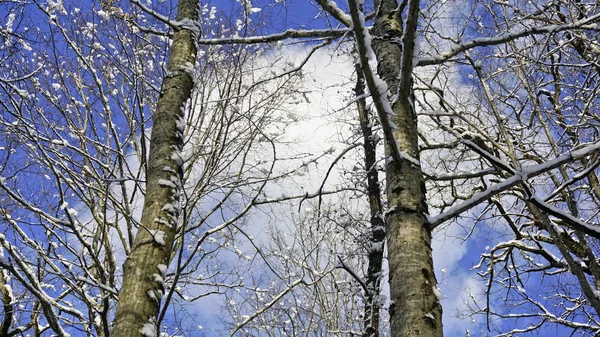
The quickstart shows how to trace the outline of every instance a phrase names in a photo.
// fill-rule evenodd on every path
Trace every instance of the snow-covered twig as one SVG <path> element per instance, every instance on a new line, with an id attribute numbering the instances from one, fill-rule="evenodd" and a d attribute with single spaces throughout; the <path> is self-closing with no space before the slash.
<path id="1" fill-rule="evenodd" d="M 572 215 L 560 209 L 549 204 L 544 201 L 539 197 L 532 195 L 529 201 L 537 207 L 548 214 L 560 219 L 564 221 L 568 225 L 572 228 L 578 230 L 595 238 L 600 239 L 600 227 L 597 225 L 591 225 Z"/>
<path id="2" fill-rule="evenodd" d="M 343 24 L 350 27 L 352 23 L 351 17 L 341 10 L 334 1 L 330 0 L 316 0 L 317 3 L 326 11 Z"/>
<path id="3" fill-rule="evenodd" d="M 305 39 L 314 38 L 312 39 L 321 38 L 337 38 L 349 33 L 348 29 L 302 30 L 289 29 L 284 32 L 268 35 L 244 37 L 213 38 L 209 39 L 200 39 L 198 42 L 199 45 L 211 45 L 234 44 L 244 44 L 267 43 L 275 42 L 292 38 L 307 38 Z"/>
<path id="4" fill-rule="evenodd" d="M 337 163 L 339 161 L 346 155 L 346 153 L 355 148 L 362 145 L 362 143 L 356 143 L 349 146 L 345 149 L 334 159 L 329 168 L 324 178 L 323 179 L 321 184 L 317 193 L 319 195 L 318 202 L 318 213 L 320 214 L 321 207 L 322 201 L 322 193 L 324 189 L 326 182 L 334 167 Z M 304 199 L 302 199 L 300 203 L 299 208 L 301 207 L 302 201 L 304 201 Z"/>
<path id="5" fill-rule="evenodd" d="M 554 190 L 549 196 L 545 198 L 545 202 L 550 200 L 560 193 L 566 188 L 572 185 L 578 181 L 585 178 L 597 168 L 600 164 L 600 157 L 593 164 L 586 168 L 582 171 L 578 173 L 570 179 Z"/>
<path id="6" fill-rule="evenodd" d="M 336 268 L 338 268 L 346 270 L 359 284 L 365 293 L 366 294 L 368 294 L 369 290 L 365 282 L 355 273 L 353 269 L 348 266 L 342 259 L 339 255 L 338 258 L 339 264 L 336 265 Z"/>
<path id="7" fill-rule="evenodd" d="M 258 310 L 250 316 L 248 316 L 240 323 L 236 326 L 230 334 L 230 337 L 234 336 L 236 332 L 243 328 L 248 323 L 268 310 L 272 307 L 282 298 L 294 288 L 299 285 L 302 284 L 308 285 L 313 284 L 317 282 L 321 279 L 321 277 L 314 282 L 310 282 L 310 284 L 302 279 L 296 280 L 280 293 L 276 296 L 270 302 L 266 304 L 262 308 Z"/>
<path id="8" fill-rule="evenodd" d="M 532 178 L 547 172 L 571 161 L 583 158 L 599 151 L 600 151 L 600 141 L 577 150 L 569 152 L 554 159 L 538 165 L 529 166 L 525 166 L 520 169 L 515 171 L 515 174 L 501 182 L 488 188 L 486 190 L 476 194 L 471 198 L 462 203 L 455 205 L 445 212 L 434 216 L 428 216 L 428 221 L 431 229 L 433 229 L 445 221 L 450 219 L 478 205 L 485 200 Z M 577 221 L 573 220 L 574 227 L 587 233 L 592 232 L 596 237 L 600 237 L 600 231 L 582 221 Z M 533 202 L 537 207 L 548 205 L 544 203 Z M 540 198 L 539 202 L 544 202 Z M 571 218 L 575 219 L 567 214 L 565 214 Z"/>
<path id="9" fill-rule="evenodd" d="M 503 44 L 523 37 L 534 35 L 552 33 L 573 29 L 598 29 L 598 25 L 593 22 L 600 20 L 600 13 L 580 21 L 571 24 L 557 25 L 550 25 L 525 29 L 516 32 L 503 34 L 496 37 L 488 38 L 478 38 L 459 44 L 449 51 L 435 56 L 424 58 L 420 58 L 415 66 L 423 66 L 439 64 L 443 63 L 464 51 L 477 47 Z"/>
<path id="10" fill-rule="evenodd" d="M 174 28 L 180 26 L 177 21 L 169 19 L 168 17 L 157 12 L 143 4 L 141 1 L 137 0 L 130 0 L 131 2 L 137 6 L 143 11 L 151 15 L 158 20 Z"/>

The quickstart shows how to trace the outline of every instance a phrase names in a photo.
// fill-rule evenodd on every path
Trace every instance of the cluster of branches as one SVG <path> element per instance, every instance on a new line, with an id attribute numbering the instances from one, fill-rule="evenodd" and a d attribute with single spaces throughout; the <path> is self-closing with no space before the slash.
<path id="1" fill-rule="evenodd" d="M 422 87 L 422 122 L 448 143 L 423 133 L 423 151 L 433 155 L 427 181 L 432 203 L 441 213 L 431 220 L 434 227 L 462 209 L 460 205 L 471 207 L 477 204 L 477 211 L 459 221 L 465 228 L 465 237 L 478 237 L 490 250 L 482 253 L 480 262 L 474 267 L 486 282 L 481 293 L 483 298 L 471 298 L 461 314 L 467 316 L 483 315 L 486 330 L 496 330 L 503 336 L 523 334 L 558 325 L 579 335 L 595 335 L 598 330 L 597 264 L 598 258 L 597 199 L 597 86 L 598 72 L 596 50 L 598 8 L 596 4 L 566 1 L 543 4 L 505 4 L 494 10 L 474 7 L 471 17 L 482 21 L 479 26 L 468 26 L 458 35 L 495 33 L 495 38 L 474 40 L 481 47 L 472 49 L 469 43 L 463 43 L 444 55 L 451 56 L 461 77 L 472 89 L 458 91 L 451 88 L 456 75 L 435 73 L 433 77 L 417 76 L 417 86 Z M 437 62 L 432 58 L 423 58 L 419 63 Z"/>
<path id="2" fill-rule="evenodd" d="M 161 79 L 168 75 L 166 54 L 170 40 L 163 23 L 134 5 L 117 7 L 112 3 L 102 3 L 91 10 L 74 3 L 11 3 L 1 4 L 9 24 L 2 34 L 1 116 L 2 140 L 0 179 L 2 232 L 0 236 L 3 301 L 4 314 L 0 331 L 3 336 L 83 334 L 93 336 L 109 336 L 122 282 L 124 260 L 136 249 L 136 234 L 145 230 L 159 243 L 165 239 L 164 233 L 147 228 L 141 221 L 142 206 L 147 192 L 148 156 L 152 118 L 159 95 L 165 91 Z M 188 70 L 194 81 L 193 93 L 184 107 L 182 147 L 176 159 L 181 162 L 182 192 L 175 204 L 177 231 L 170 253 L 177 258 L 170 268 L 150 273 L 160 275 L 163 293 L 155 293 L 155 300 L 190 306 L 207 296 L 244 285 L 237 264 L 214 263 L 212 257 L 238 257 L 233 241 L 235 228 L 244 222 L 240 220 L 263 191 L 266 183 L 293 173 L 286 165 L 274 171 L 275 163 L 303 159 L 307 162 L 319 159 L 311 154 L 300 158 L 283 157 L 275 151 L 274 142 L 296 117 L 289 109 L 298 94 L 289 91 L 296 81 L 284 67 L 274 67 L 258 52 L 247 46 L 206 46 L 199 51 L 204 57 Z M 227 20 L 210 18 L 211 7 L 202 8 L 204 30 L 222 30 L 228 27 Z M 163 305 L 156 322 L 186 328 L 195 322 L 186 323 L 166 312 L 173 306 Z M 170 4 L 163 4 L 156 9 L 170 14 Z"/>
<path id="3" fill-rule="evenodd" d="M 600 201 L 598 120 L 599 4 L 575 0 L 531 1 L 383 1 L 372 3 L 315 1 L 319 29 L 260 25 L 286 8 L 285 2 L 263 6 L 242 0 L 239 7 L 220 9 L 190 1 L 172 2 L 131 2 L 103 1 L 88 8 L 61 1 L 8 2 L 0 4 L 5 26 L 0 28 L 0 218 L 0 289 L 4 309 L 0 335 L 114 336 L 113 319 L 120 325 L 125 285 L 135 251 L 145 257 L 161 252 L 159 260 L 138 268 L 142 293 L 152 314 L 135 318 L 134 333 L 145 335 L 191 333 L 203 324 L 198 307 L 218 300 L 227 314 L 220 325 L 226 335 L 316 335 L 407 336 L 415 329 L 442 335 L 440 299 L 431 262 L 431 234 L 461 225 L 466 239 L 484 248 L 475 269 L 484 289 L 468 297 L 458 314 L 467 317 L 483 316 L 482 334 L 523 335 L 552 327 L 584 336 L 600 332 L 600 283 L 598 205 Z M 351 131 L 331 134 L 339 140 L 333 149 L 315 153 L 298 150 L 290 133 L 305 118 L 296 106 L 311 105 L 310 64 L 316 54 L 344 64 L 345 76 L 335 87 L 347 104 L 340 109 L 318 111 Z M 179 76 L 193 85 L 181 104 L 169 107 L 165 101 Z M 305 56 L 281 57 L 281 44 L 300 42 Z M 171 145 L 157 136 L 163 110 L 174 131 L 165 133 Z M 167 164 L 148 154 L 166 143 Z M 144 214 L 156 203 L 161 216 L 144 219 Z M 153 199 L 153 188 L 166 191 L 168 198 Z M 186 56 L 175 45 L 190 40 Z M 269 231 L 258 228 L 268 218 L 272 219 Z M 318 163 L 326 163 L 328 169 L 320 175 Z M 297 180 L 319 181 L 313 187 Z M 185 13 L 185 5 L 198 11 Z"/>

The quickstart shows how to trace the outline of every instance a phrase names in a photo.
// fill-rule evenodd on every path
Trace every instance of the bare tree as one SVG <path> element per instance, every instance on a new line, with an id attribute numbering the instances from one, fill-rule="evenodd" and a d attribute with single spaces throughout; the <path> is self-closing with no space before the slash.
<path id="1" fill-rule="evenodd" d="M 556 127 L 542 127 L 529 133 L 524 132 L 536 124 L 536 117 L 524 119 L 529 104 L 540 101 L 539 97 L 550 97 L 552 102 L 558 102 L 564 97 L 556 90 L 539 89 L 540 80 L 534 80 L 537 70 L 520 70 L 516 75 L 504 75 L 524 62 L 507 61 L 523 53 L 523 45 L 531 44 L 543 49 L 538 37 L 551 38 L 557 34 L 566 34 L 560 47 L 569 45 L 587 62 L 593 62 L 593 42 L 588 49 L 580 32 L 594 32 L 596 19 L 595 6 L 571 3 L 542 6 L 497 5 L 473 2 L 471 15 L 467 17 L 468 25 L 448 34 L 435 25 L 435 16 L 426 16 L 422 36 L 416 36 L 419 2 L 380 3 L 368 17 L 375 18 L 373 29 L 369 32 L 361 4 L 349 3 L 350 16 L 332 2 L 321 2 L 324 11 L 345 26 L 352 22 L 373 104 L 377 107 L 392 163 L 406 163 L 406 172 L 414 171 L 414 177 L 403 171 L 387 171 L 388 204 L 394 205 L 395 192 L 407 194 L 399 201 L 399 210 L 392 207 L 388 214 L 401 213 L 400 221 L 408 221 L 410 211 L 425 215 L 424 192 L 419 181 L 425 180 L 433 197 L 429 202 L 440 214 L 421 218 L 415 226 L 422 234 L 412 236 L 387 233 L 392 295 L 392 313 L 401 299 L 401 310 L 410 310 L 410 314 L 399 315 L 412 322 L 405 324 L 396 323 L 392 314 L 392 334 L 405 335 L 401 327 L 423 331 L 431 328 L 441 335 L 441 317 L 429 251 L 430 230 L 487 200 L 493 201 L 480 218 L 500 206 L 501 219 L 508 221 L 512 216 L 501 203 L 513 203 L 515 198 L 523 200 L 523 208 L 513 213 L 532 218 L 553 237 L 562 237 L 562 231 L 548 215 L 561 219 L 558 223 L 580 233 L 566 245 L 556 241 L 556 252 L 548 251 L 546 259 L 559 252 L 565 259 L 564 263 L 554 259 L 552 265 L 569 265 L 592 308 L 595 301 L 593 282 L 588 281 L 583 268 L 569 254 L 590 258 L 593 250 L 582 247 L 577 254 L 568 252 L 587 237 L 597 237 L 597 231 L 588 223 L 582 222 L 573 200 L 567 208 L 554 206 L 535 194 L 532 183 L 556 170 L 561 170 L 562 181 L 553 180 L 556 190 L 552 197 L 564 194 L 570 185 L 583 179 L 583 175 L 567 170 L 577 161 L 594 162 L 597 145 L 593 138 L 584 146 L 555 146 L 553 151 L 533 162 L 529 161 L 539 152 L 556 142 L 541 139 L 554 139 Z M 403 287 L 394 286 L 394 270 L 408 270 L 400 263 L 416 264 L 405 257 L 395 262 L 393 255 L 402 256 L 402 249 L 422 253 L 424 266 L 402 278 L 402 282 L 415 281 L 414 291 L 394 295 L 394 291 Z M 454 84 L 462 77 L 442 74 L 444 70 L 466 70 L 469 66 L 479 81 L 468 94 L 474 95 L 476 100 L 464 100 L 465 88 Z M 414 109 L 415 103 L 419 107 L 424 125 L 439 138 L 434 139 L 428 134 L 420 134 L 426 160 L 424 176 L 417 168 L 421 166 L 417 161 L 417 113 Z M 422 95 L 420 102 L 413 98 L 411 76 L 413 63 L 419 67 L 429 66 L 426 77 L 417 70 L 417 87 Z M 540 55 L 547 55 L 550 65 L 565 59 L 554 54 L 561 48 L 549 48 L 545 53 L 538 51 L 533 52 L 537 64 L 541 66 Z M 367 65 L 371 52 L 371 40 L 378 60 L 378 73 L 387 83 L 382 82 Z M 443 13 L 453 7 L 443 2 L 432 2 L 428 7 L 428 13 Z M 415 58 L 415 38 L 428 42 L 427 49 Z M 445 151 L 453 156 L 436 163 L 430 161 L 430 152 L 439 158 Z M 531 254 L 532 247 L 511 241 L 511 251 L 518 246 Z M 580 169 L 594 183 L 593 166 Z M 560 111 L 557 127 L 564 128 L 568 119 Z M 396 239 L 413 237 L 396 248 L 392 246 Z M 424 308 L 403 300 L 417 297 Z M 519 90 L 530 91 L 529 98 L 520 98 Z M 388 217 L 388 228 L 394 230 L 396 222 Z M 425 238 L 423 246 L 417 249 L 413 244 Z M 527 315 L 512 314 L 506 318 L 532 317 Z M 522 83 L 513 84 L 508 78 L 519 79 Z M 490 315 L 489 302 L 482 311 Z M 553 76 L 563 78 L 557 70 Z M 409 196 L 421 201 L 410 202 Z M 414 207 L 402 206 L 405 201 Z M 516 228 L 512 219 L 509 228 Z M 541 125 L 547 124 L 546 119 L 541 119 Z M 514 263 L 514 258 L 502 261 Z M 572 325 L 576 329 L 584 329 L 579 325 Z M 545 244 L 556 240 L 544 239 Z M 400 225 L 403 230 L 411 226 Z M 386 56 L 395 50 L 394 56 Z M 559 135 L 563 139 L 568 132 Z M 401 188 L 394 189 L 396 182 Z M 520 232 L 517 239 L 525 236 Z"/>
<path id="2" fill-rule="evenodd" d="M 278 92 L 294 87 L 295 77 L 289 69 L 274 77 L 267 70 L 270 64 L 257 62 L 261 57 L 248 47 L 202 46 L 202 61 L 184 58 L 171 69 L 166 66 L 165 51 L 172 35 L 166 27 L 187 35 L 186 57 L 192 57 L 201 24 L 213 30 L 227 28 L 208 16 L 202 22 L 189 19 L 167 20 L 158 11 L 170 12 L 169 4 L 119 6 L 107 2 L 88 10 L 72 4 L 2 4 L 9 9 L 10 33 L 6 36 L 2 78 L 2 167 L 1 176 L 3 233 L 0 237 L 4 317 L 1 328 L 9 336 L 22 333 L 67 335 L 78 331 L 87 335 L 110 335 L 116 302 L 147 310 L 124 319 L 149 316 L 129 325 L 127 335 L 154 334 L 172 302 L 185 307 L 225 288 L 244 287 L 234 265 L 205 273 L 210 258 L 227 253 L 236 224 L 246 214 L 269 180 L 277 179 L 273 166 L 282 160 L 274 150 L 275 140 L 295 116 L 288 111 Z M 150 269 L 136 264 L 131 270 L 147 273 L 147 278 L 133 278 L 133 288 L 138 280 L 144 293 L 127 300 L 134 293 L 123 279 L 121 266 L 126 258 L 134 259 L 138 246 L 162 252 L 162 260 Z M 160 197 L 159 215 L 142 221 L 141 205 L 150 193 L 149 176 L 155 176 L 155 188 L 171 194 L 173 186 L 181 190 L 171 198 Z M 161 114 L 154 114 L 158 97 L 169 98 L 168 87 L 180 100 L 175 115 L 165 119 L 170 129 L 155 126 Z M 148 130 L 150 126 L 173 143 L 162 150 L 175 153 L 155 161 Z M 184 79 L 190 98 L 179 84 L 160 83 L 164 74 L 169 80 Z M 38 31 L 28 25 L 31 18 L 48 20 Z M 113 334 L 118 334 L 121 312 L 133 313 L 120 308 Z M 291 166 L 277 173 L 284 176 L 294 173 Z M 188 10 L 194 13 L 200 8 L 188 3 Z M 150 253 L 137 257 L 148 263 Z M 163 230 L 173 224 L 170 234 Z M 168 267 L 174 256 L 177 263 Z M 204 7 L 204 15 L 212 9 Z"/>
<path id="3" fill-rule="evenodd" d="M 593 335 L 597 333 L 596 265 L 595 248 L 598 235 L 593 207 L 596 176 L 597 141 L 593 110 L 597 100 L 595 85 L 596 67 L 592 58 L 595 30 L 592 23 L 597 21 L 597 7 L 575 2 L 536 4 L 515 7 L 510 4 L 489 5 L 475 2 L 468 26 L 461 34 L 486 34 L 493 30 L 497 36 L 462 44 L 446 55 L 456 60 L 461 75 L 473 89 L 468 92 L 455 90 L 450 82 L 451 76 L 421 77 L 426 112 L 423 119 L 429 118 L 447 134 L 436 139 L 423 134 L 425 153 L 447 148 L 447 159 L 434 167 L 447 173 L 442 175 L 432 172 L 427 182 L 431 192 L 442 196 L 437 204 L 442 213 L 432 220 L 434 225 L 448 215 L 467 210 L 459 205 L 480 205 L 477 212 L 471 215 L 475 221 L 467 229 L 466 236 L 476 236 L 483 231 L 496 234 L 482 238 L 491 247 L 482 255 L 479 274 L 485 279 L 483 300 L 473 294 L 463 315 L 484 315 L 484 329 L 493 330 L 504 336 L 519 335 L 559 326 L 563 334 Z M 459 142 L 461 146 L 444 145 L 438 139 Z M 421 58 L 420 63 L 436 62 L 433 58 Z M 589 47 L 582 49 L 584 39 Z"/>
<path id="4" fill-rule="evenodd" d="M 183 165 L 182 153 L 185 128 L 186 128 L 184 114 L 186 102 L 190 99 L 193 87 L 193 72 L 198 52 L 195 41 L 201 34 L 199 20 L 200 5 L 198 1 L 190 0 L 179 0 L 178 4 L 177 17 L 177 25 L 170 50 L 166 76 L 163 82 L 153 121 L 146 172 L 146 190 L 140 226 L 123 267 L 123 278 L 111 336 L 133 336 L 140 333 L 145 336 L 156 336 L 158 329 L 157 323 L 161 300 L 165 291 L 164 278 L 173 255 L 172 252 L 179 224 L 180 198 L 182 191 Z"/>
<path id="5" fill-rule="evenodd" d="M 552 1 L 543 4 L 523 1 L 446 1 L 316 2 L 315 24 L 326 29 L 311 29 L 279 19 L 266 29 L 257 20 L 298 5 L 281 1 L 258 9 L 249 0 L 225 13 L 193 1 L 146 3 L 133 0 L 121 3 L 106 0 L 87 8 L 61 1 L 2 2 L 0 90 L 0 220 L 5 228 L 0 236 L 0 289 L 4 309 L 0 335 L 157 335 L 164 321 L 186 331 L 192 324 L 182 313 L 215 294 L 224 299 L 231 316 L 229 334 L 271 333 L 382 335 L 403 336 L 442 335 L 442 314 L 431 254 L 431 233 L 449 225 L 464 226 L 466 238 L 487 231 L 495 233 L 484 238 L 492 247 L 481 256 L 480 276 L 486 281 L 483 302 L 474 295 L 467 315 L 484 315 L 486 328 L 507 336 L 535 332 L 552 324 L 582 335 L 598 334 L 599 284 L 597 209 L 600 190 L 596 173 L 600 146 L 597 139 L 598 5 L 581 1 Z M 299 84 L 310 76 L 309 62 L 324 45 L 333 59 L 350 59 L 340 91 L 356 89 L 339 113 L 353 122 L 353 134 L 336 133 L 344 147 L 308 154 L 284 136 L 300 121 L 294 106 L 313 97 Z M 258 205 L 294 202 L 304 213 L 286 233 L 272 233 L 266 245 L 248 229 Z M 315 190 L 303 191 L 288 182 L 326 160 L 327 168 Z M 293 61 L 280 59 L 277 50 L 284 44 L 303 44 Z M 389 267 L 390 302 L 381 296 L 387 263 Z M 379 197 L 379 175 L 384 171 L 387 196 Z"/>

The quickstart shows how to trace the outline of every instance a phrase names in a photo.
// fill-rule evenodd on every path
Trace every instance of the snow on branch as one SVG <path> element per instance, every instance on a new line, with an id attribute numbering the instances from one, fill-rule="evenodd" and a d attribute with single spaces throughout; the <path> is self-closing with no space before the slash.
<path id="1" fill-rule="evenodd" d="M 578 230 L 595 238 L 600 239 L 600 228 L 596 225 L 591 225 L 580 219 L 562 210 L 547 203 L 537 196 L 533 195 L 529 201 L 540 209 L 546 212 L 546 213 L 562 220 L 568 225 L 572 228 Z"/>
<path id="2" fill-rule="evenodd" d="M 506 179 L 502 182 L 494 185 L 485 190 L 474 195 L 469 199 L 452 207 L 446 211 L 435 216 L 428 216 L 428 222 L 431 230 L 432 230 L 442 223 L 480 204 L 484 201 L 494 196 L 519 184 L 522 182 L 522 177 L 517 174 Z"/>
<path id="3" fill-rule="evenodd" d="M 198 40 L 198 45 L 209 45 L 232 44 L 243 44 L 266 43 L 275 42 L 291 38 L 338 38 L 348 33 L 349 29 L 345 29 L 301 30 L 289 29 L 284 32 L 261 36 L 239 37 L 219 38 L 203 39 Z"/>
<path id="4" fill-rule="evenodd" d="M 413 54 L 416 47 L 416 43 L 415 39 L 417 38 L 416 32 L 418 23 L 419 11 L 419 0 L 410 0 L 408 7 L 408 12 L 407 19 L 402 39 L 403 49 L 402 47 L 401 65 L 399 77 L 398 93 L 407 93 L 411 91 L 412 80 L 411 82 L 413 67 Z"/>
<path id="5" fill-rule="evenodd" d="M 503 44 L 526 36 L 559 32 L 574 29 L 597 29 L 600 27 L 594 22 L 600 20 L 600 14 L 597 14 L 574 23 L 561 25 L 549 25 L 538 27 L 533 27 L 515 32 L 502 34 L 496 37 L 486 38 L 478 38 L 459 44 L 449 51 L 440 54 L 436 56 L 421 58 L 419 60 L 415 66 L 424 66 L 440 64 L 463 52 L 476 47 L 496 45 Z"/>
<path id="6" fill-rule="evenodd" d="M 312 282 L 305 282 L 302 278 L 297 280 L 293 282 L 285 289 L 273 298 L 270 302 L 265 304 L 262 308 L 258 310 L 250 316 L 246 316 L 244 320 L 236 326 L 230 334 L 229 337 L 233 337 L 235 334 L 237 332 L 244 327 L 248 323 L 268 310 L 272 307 L 282 298 L 297 286 L 301 284 L 307 285 L 311 285 L 319 281 L 324 275 Z"/>
<path id="7" fill-rule="evenodd" d="M 362 278 L 355 273 L 353 269 L 346 264 L 340 256 L 338 256 L 339 263 L 335 267 L 338 268 L 346 270 L 350 276 L 352 276 L 359 284 L 363 290 L 365 294 L 369 294 L 369 289 L 367 285 Z"/>
<path id="8" fill-rule="evenodd" d="M 570 179 L 554 190 L 550 195 L 545 198 L 545 202 L 550 200 L 563 191 L 567 187 L 572 185 L 578 181 L 583 179 L 589 176 L 589 174 L 593 172 L 600 164 L 600 158 L 598 158 L 593 164 L 586 168 L 582 171 L 578 173 Z"/>
<path id="9" fill-rule="evenodd" d="M 529 179 L 545 173 L 566 163 L 583 158 L 600 151 L 600 141 L 579 149 L 569 152 L 539 165 L 525 166 L 515 170 L 514 174 L 500 183 L 494 185 L 483 191 L 476 194 L 471 198 L 463 202 L 452 207 L 446 211 L 435 216 L 428 216 L 429 227 L 433 229 L 445 221 L 450 219 L 480 204 L 484 201 Z M 535 196 L 532 196 L 532 202 L 537 206 L 566 221 L 575 228 L 583 231 L 587 234 L 600 238 L 600 229 L 589 225 L 584 222 L 553 208 Z"/>
<path id="10" fill-rule="evenodd" d="M 380 120 L 386 141 L 391 149 L 391 154 L 392 158 L 396 163 L 400 163 L 402 159 L 406 159 L 418 165 L 418 161 L 400 150 L 393 134 L 393 130 L 396 126 L 391 121 L 389 117 L 395 114 L 387 97 L 388 93 L 388 86 L 376 73 L 371 67 L 369 60 L 374 58 L 374 53 L 371 47 L 371 42 L 372 38 L 368 30 L 365 25 L 365 19 L 364 14 L 360 11 L 356 0 L 348 0 L 358 52 L 361 67 Z"/>
<path id="11" fill-rule="evenodd" d="M 69 308 L 59 305 L 57 301 L 46 293 L 43 289 L 43 285 L 40 283 L 34 270 L 28 266 L 36 265 L 26 260 L 18 249 L 5 239 L 4 235 L 0 235 L 0 244 L 13 258 L 11 264 L 0 264 L 0 267 L 9 271 L 12 276 L 32 294 L 39 303 L 44 316 L 54 333 L 60 337 L 66 337 L 70 336 L 63 328 L 59 319 L 60 314 L 56 313 L 55 307 L 59 307 L 59 313 L 61 310 L 70 313 L 79 318 L 84 319 L 83 315 L 73 308 Z"/>
<path id="12" fill-rule="evenodd" d="M 352 23 L 352 19 L 345 12 L 340 9 L 334 1 L 330 0 L 316 0 L 317 3 L 326 11 L 339 21 L 346 26 L 350 27 Z"/>
<path id="13" fill-rule="evenodd" d="M 180 25 L 175 21 L 168 18 L 168 17 L 161 14 L 148 7 L 142 3 L 138 0 L 130 0 L 131 2 L 140 8 L 140 9 L 149 14 L 158 20 L 172 27 L 176 27 Z"/>
<path id="14" fill-rule="evenodd" d="M 340 187 L 335 189 L 329 190 L 317 191 L 313 193 L 306 192 L 303 194 L 287 195 L 283 195 L 279 197 L 259 199 L 252 204 L 257 205 L 271 204 L 286 201 L 292 200 L 301 199 L 300 203 L 303 203 L 307 199 L 311 199 L 327 195 L 339 194 L 340 192 L 351 191 L 355 192 L 359 190 L 356 188 L 350 188 Z"/>
<path id="15" fill-rule="evenodd" d="M 324 190 L 326 182 L 332 171 L 334 167 L 346 154 L 348 152 L 356 147 L 364 145 L 361 143 L 356 143 L 351 145 L 345 149 L 334 159 L 326 173 L 325 177 L 324 177 L 317 193 L 319 195 L 318 202 L 318 213 L 320 214 L 322 202 L 322 193 Z M 305 199 L 300 200 L 299 208 L 300 208 L 302 203 Z"/>
<path id="16" fill-rule="evenodd" d="M 137 0 L 129 0 L 137 6 L 143 11 L 155 18 L 159 21 L 175 29 L 186 29 L 192 31 L 195 37 L 199 38 L 201 35 L 201 27 L 199 22 L 195 20 L 185 19 L 180 21 L 172 20 L 165 15 L 161 14 L 145 5 L 141 1 Z M 159 31 L 153 30 L 144 29 L 145 31 L 159 35 L 169 35 L 168 33 Z M 138 24 L 135 24 L 136 27 L 141 28 Z"/>
<path id="17" fill-rule="evenodd" d="M 62 220 L 51 215 L 36 207 L 30 203 L 22 196 L 17 192 L 10 189 L 5 183 L 6 178 L 0 177 L 0 190 L 4 190 L 8 195 L 11 198 L 25 208 L 39 216 L 41 218 L 53 224 L 59 225 L 67 227 L 71 227 L 71 223 L 67 221 Z"/>

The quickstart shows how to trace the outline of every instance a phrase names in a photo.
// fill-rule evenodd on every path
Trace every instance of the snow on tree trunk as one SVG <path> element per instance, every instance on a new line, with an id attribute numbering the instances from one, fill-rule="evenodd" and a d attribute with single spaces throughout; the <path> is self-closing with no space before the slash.
<path id="1" fill-rule="evenodd" d="M 196 60 L 197 49 L 195 43 L 199 30 L 194 28 L 199 16 L 199 3 L 195 0 L 180 0 L 178 6 L 177 22 L 181 25 L 174 34 L 168 65 L 168 70 L 153 119 L 149 158 L 147 165 L 146 194 L 140 227 L 134 241 L 131 252 L 123 265 L 123 283 L 119 293 L 119 298 L 112 333 L 112 337 L 154 336 L 158 335 L 157 317 L 164 288 L 162 281 L 172 254 L 172 248 L 177 228 L 178 204 L 181 185 L 183 161 L 180 154 L 183 143 L 183 111 L 185 103 L 190 97 L 193 86 L 192 70 Z"/>
<path id="2" fill-rule="evenodd" d="M 390 275 L 390 316 L 392 337 L 422 336 L 442 336 L 442 309 L 435 292 L 437 282 L 434 274 L 431 245 L 431 233 L 428 228 L 423 175 L 419 165 L 415 165 L 414 161 L 403 158 L 401 161 L 389 160 L 386 166 L 388 209 L 387 216 L 387 238 Z M 418 158 L 417 116 L 414 110 L 411 75 L 413 66 L 413 54 L 416 28 L 419 10 L 419 0 L 410 0 L 408 6 L 407 21 L 403 29 L 401 17 L 403 8 L 398 6 L 397 0 L 382 1 L 373 29 L 373 47 L 378 63 L 378 74 L 387 83 L 391 96 L 396 98 L 391 101 L 393 113 L 390 117 L 392 123 L 394 139 L 399 150 L 410 158 Z M 392 151 L 388 143 L 388 154 Z"/>

